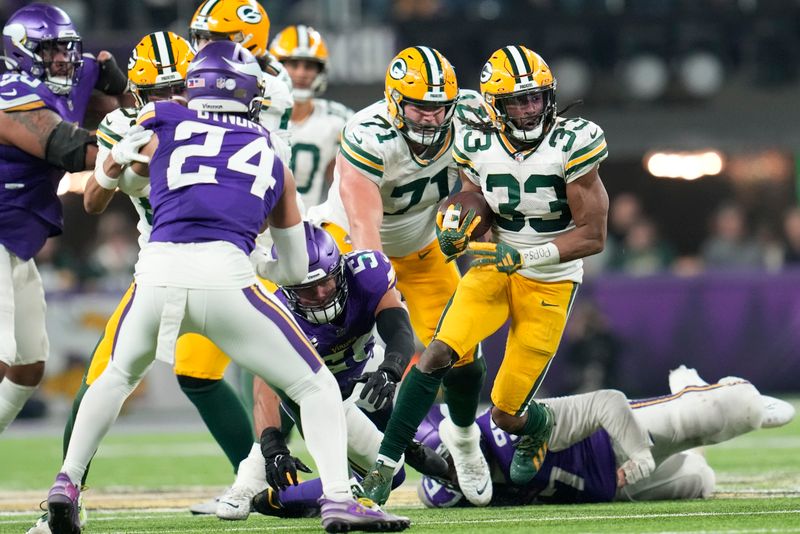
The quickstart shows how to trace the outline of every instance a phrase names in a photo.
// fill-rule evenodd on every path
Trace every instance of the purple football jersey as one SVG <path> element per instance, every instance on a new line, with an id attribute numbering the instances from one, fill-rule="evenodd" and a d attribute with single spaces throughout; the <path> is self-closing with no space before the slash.
<path id="1" fill-rule="evenodd" d="M 23 260 L 30 259 L 39 251 L 48 237 L 61 234 L 63 227 L 62 207 L 56 193 L 58 183 L 65 171 L 14 146 L 0 144 L 0 243 Z M 78 83 L 68 95 L 55 95 L 40 81 L 24 73 L 5 72 L 0 79 L 0 110 L 8 113 L 29 111 L 39 109 L 49 109 L 57 113 L 66 121 L 82 124 L 92 89 L 97 82 L 99 70 L 96 61 L 90 56 L 85 56 Z"/>
<path id="2" fill-rule="evenodd" d="M 523 505 L 535 502 L 572 504 L 613 501 L 616 491 L 616 462 L 610 438 L 605 430 L 599 430 L 583 440 L 559 452 L 548 451 L 542 467 L 534 478 L 523 487 L 512 485 L 510 477 L 510 466 L 514 451 L 514 445 L 519 438 L 499 429 L 491 419 L 490 409 L 487 409 L 479 415 L 476 421 L 481 431 L 481 446 L 493 472 L 502 474 L 502 480 L 494 479 L 495 504 L 512 505 Z M 434 449 L 442 442 L 438 436 L 438 425 L 444 417 L 440 406 L 434 406 L 418 430 L 416 438 Z"/>
<path id="3" fill-rule="evenodd" d="M 342 312 L 332 323 L 315 325 L 296 313 L 295 318 L 339 383 L 340 389 L 347 391 L 352 385 L 349 380 L 361 375 L 368 359 L 372 356 L 372 351 L 375 342 L 372 334 L 377 306 L 388 290 L 396 286 L 396 277 L 389 260 L 381 251 L 359 250 L 345 255 L 344 275 L 348 288 L 348 295 Z M 283 303 L 288 305 L 287 300 L 280 288 L 275 294 Z"/>
<path id="4" fill-rule="evenodd" d="M 192 110 L 172 101 L 162 101 L 147 106 L 140 112 L 138 123 L 157 134 L 159 143 L 150 163 L 150 202 L 154 210 L 153 229 L 149 239 L 153 242 L 194 243 L 227 240 L 248 254 L 254 249 L 254 241 L 269 213 L 279 200 L 284 188 L 283 162 L 273 152 L 267 129 L 241 116 Z"/>

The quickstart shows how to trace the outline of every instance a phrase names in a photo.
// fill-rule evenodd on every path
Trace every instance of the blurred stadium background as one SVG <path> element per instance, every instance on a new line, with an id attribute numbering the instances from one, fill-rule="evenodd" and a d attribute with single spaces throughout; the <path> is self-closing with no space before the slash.
<path id="1" fill-rule="evenodd" d="M 800 3 L 793 0 L 261 0 L 271 17 L 273 35 L 288 24 L 303 23 L 319 28 L 331 51 L 331 84 L 326 96 L 358 110 L 382 96 L 385 67 L 395 52 L 408 45 L 425 44 L 438 48 L 456 67 L 461 87 L 477 89 L 480 68 L 493 49 L 516 42 L 540 52 L 556 73 L 560 108 L 580 98 L 585 103 L 569 112 L 595 120 L 605 131 L 611 154 L 600 170 L 611 200 L 607 251 L 586 262 L 587 277 L 561 350 L 542 391 L 557 395 L 601 387 L 618 387 L 634 397 L 665 394 L 667 371 L 685 362 L 709 380 L 728 375 L 744 376 L 766 393 L 798 393 L 800 370 L 800 163 L 800 107 L 795 103 L 800 90 Z M 28 417 L 64 415 L 108 315 L 129 283 L 137 253 L 134 211 L 121 196 L 101 218 L 84 214 L 78 181 L 62 183 L 66 224 L 65 235 L 51 240 L 36 259 L 46 284 L 52 353 L 46 382 L 26 411 Z M 169 29 L 184 36 L 197 0 L 58 0 L 82 33 L 85 51 L 111 50 L 122 67 L 136 41 L 151 30 Z M 170 370 L 157 366 L 130 405 L 138 412 L 180 410 L 192 421 L 200 421 L 176 386 Z M 485 345 L 490 368 L 496 370 L 505 339 L 502 331 Z M 0 2 L 0 23 L 27 1 L 7 0 Z M 26 419 L 19 419 L 10 430 L 25 428 Z"/>

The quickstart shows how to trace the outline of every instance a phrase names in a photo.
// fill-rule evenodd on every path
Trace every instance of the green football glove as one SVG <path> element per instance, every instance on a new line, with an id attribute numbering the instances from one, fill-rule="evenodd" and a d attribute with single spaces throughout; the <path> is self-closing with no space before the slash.
<path id="1" fill-rule="evenodd" d="M 512 246 L 502 243 L 494 243 L 478 242 L 468 244 L 468 252 L 477 258 L 471 264 L 472 267 L 488 269 L 493 269 L 503 273 L 510 274 L 518 270 L 523 267 L 523 260 L 519 251 Z"/>
<path id="2" fill-rule="evenodd" d="M 436 225 L 436 230 L 438 242 L 442 252 L 446 257 L 446 262 L 452 261 L 466 251 L 470 237 L 475 228 L 481 222 L 481 217 L 477 216 L 474 208 L 468 211 L 460 225 L 458 224 L 458 220 L 462 207 L 460 203 L 449 205 L 446 211 L 448 222 L 444 221 L 445 215 L 441 211 L 437 212 Z"/>

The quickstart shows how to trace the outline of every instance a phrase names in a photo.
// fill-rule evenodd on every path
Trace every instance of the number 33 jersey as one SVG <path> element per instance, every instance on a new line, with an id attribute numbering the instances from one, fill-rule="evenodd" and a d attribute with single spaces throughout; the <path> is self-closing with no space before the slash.
<path id="1" fill-rule="evenodd" d="M 405 137 L 392 125 L 385 100 L 381 100 L 356 113 L 346 125 L 342 135 L 341 154 L 355 169 L 378 186 L 383 204 L 383 220 L 380 232 L 384 252 L 391 257 L 402 257 L 424 248 L 435 239 L 435 216 L 439 201 L 448 196 L 457 180 L 456 168 L 452 156 L 452 147 L 459 125 L 457 120 L 439 150 L 427 159 L 420 158 L 411 151 Z M 309 211 L 309 217 L 315 220 L 317 214 L 349 230 L 339 191 L 340 179 L 337 168 L 327 202 L 320 207 L 320 211 Z M 474 91 L 461 91 L 458 99 L 481 99 Z"/>
<path id="2" fill-rule="evenodd" d="M 586 174 L 607 157 L 608 152 L 603 131 L 595 123 L 579 118 L 559 118 L 536 150 L 518 151 L 502 133 L 482 131 L 467 127 L 456 138 L 453 150 L 454 159 L 470 180 L 481 187 L 484 197 L 495 214 L 495 222 L 492 229 L 496 240 L 520 249 L 544 244 L 575 227 L 566 194 L 567 184 Z M 525 277 L 546 282 L 571 280 L 580 283 L 583 275 L 582 259 L 578 259 L 558 264 L 518 270 Z"/>

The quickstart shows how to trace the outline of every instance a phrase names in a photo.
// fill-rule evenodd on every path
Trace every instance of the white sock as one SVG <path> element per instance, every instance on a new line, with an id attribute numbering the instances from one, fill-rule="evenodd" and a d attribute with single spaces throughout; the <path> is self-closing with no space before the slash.
<path id="1" fill-rule="evenodd" d="M 347 460 L 347 437 L 345 416 L 340 392 L 336 381 L 327 369 L 322 368 L 314 376 L 288 388 L 286 392 L 300 407 L 301 417 L 305 434 L 306 446 L 314 459 L 322 482 L 324 497 L 336 501 L 352 500 L 352 492 L 350 488 Z"/>
<path id="2" fill-rule="evenodd" d="M 240 462 L 237 473 L 236 483 L 249 484 L 257 483 L 266 486 L 266 479 L 265 460 L 260 448 L 260 443 L 254 443 L 247 457 Z"/>
<path id="3" fill-rule="evenodd" d="M 68 449 L 61 471 L 67 474 L 74 484 L 79 485 L 88 464 L 103 438 L 116 420 L 124 402 L 138 384 L 141 379 L 133 380 L 112 363 L 88 389 L 83 398 L 75 422 Z"/>
<path id="4" fill-rule="evenodd" d="M 17 384 L 6 378 L 0 383 L 0 435 L 4 431 L 9 424 L 13 421 L 22 409 L 27 401 L 33 394 L 38 386 L 25 386 Z"/>

